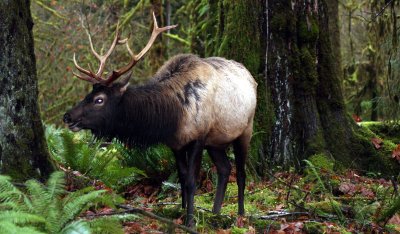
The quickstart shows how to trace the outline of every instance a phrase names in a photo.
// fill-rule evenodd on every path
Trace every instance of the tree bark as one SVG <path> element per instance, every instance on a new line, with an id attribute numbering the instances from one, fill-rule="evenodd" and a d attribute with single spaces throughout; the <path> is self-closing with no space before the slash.
<path id="1" fill-rule="evenodd" d="M 42 178 L 47 177 L 54 168 L 50 160 L 45 141 L 43 127 L 40 118 L 38 104 L 37 105 L 38 92 L 36 70 L 36 65 L 32 32 L 33 23 L 30 11 L 30 2 L 21 0 L 4 0 L 0 2 L 0 107 L 0 174 L 7 174 L 20 181 L 30 178 Z"/>
<path id="2" fill-rule="evenodd" d="M 295 166 L 299 168 L 303 159 L 310 155 L 321 152 L 325 147 L 322 128 L 316 100 L 316 92 L 318 85 L 318 75 L 316 66 L 317 58 L 317 44 L 319 36 L 318 11 L 315 7 L 316 2 L 310 1 L 297 1 L 293 2 L 268 0 L 267 13 L 267 58 L 266 74 L 274 105 L 275 121 L 273 128 L 269 149 L 270 162 L 275 165 L 280 165 L 284 167 Z"/>

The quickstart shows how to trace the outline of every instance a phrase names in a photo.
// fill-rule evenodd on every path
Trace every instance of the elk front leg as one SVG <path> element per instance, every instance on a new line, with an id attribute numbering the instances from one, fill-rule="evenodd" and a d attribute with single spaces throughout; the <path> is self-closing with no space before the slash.
<path id="1" fill-rule="evenodd" d="M 181 190 L 182 204 L 182 208 L 185 209 L 187 205 L 187 199 L 186 180 L 188 172 L 187 156 L 186 151 L 187 150 L 182 149 L 180 150 L 173 150 L 174 154 L 178 171 L 178 176 L 180 184 Z"/>
<path id="2" fill-rule="evenodd" d="M 202 154 L 204 146 L 204 142 L 198 140 L 191 144 L 188 149 L 188 162 L 186 182 L 185 186 L 187 198 L 187 213 L 186 220 L 185 224 L 190 227 L 194 226 L 193 214 L 194 212 L 194 196 L 196 189 L 196 180 L 199 173 L 200 166 L 202 157 Z"/>

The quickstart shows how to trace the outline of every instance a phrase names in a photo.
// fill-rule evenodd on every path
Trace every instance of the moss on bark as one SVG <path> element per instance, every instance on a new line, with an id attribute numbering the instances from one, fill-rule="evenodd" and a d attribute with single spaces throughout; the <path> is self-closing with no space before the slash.
<path id="1" fill-rule="evenodd" d="M 30 14 L 29 1 L 17 0 L 19 1 L 0 1 L 0 42 L 1 46 L 0 51 L 0 157 L 1 162 L 0 167 L 1 174 L 8 174 L 17 180 L 22 181 L 32 177 L 39 178 L 47 177 L 53 169 L 47 151 L 42 124 L 40 118 L 37 101 L 38 92 L 37 85 L 36 69 L 32 33 L 33 22 Z"/>

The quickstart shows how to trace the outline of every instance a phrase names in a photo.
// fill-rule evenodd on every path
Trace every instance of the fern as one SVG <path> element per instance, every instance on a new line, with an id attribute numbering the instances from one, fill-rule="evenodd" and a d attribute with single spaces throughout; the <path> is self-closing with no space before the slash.
<path id="1" fill-rule="evenodd" d="M 118 218 L 114 217 L 103 217 L 105 218 L 100 218 L 90 221 L 89 224 L 94 233 L 105 234 L 122 234 L 124 233 L 122 227 Z"/>
<path id="2" fill-rule="evenodd" d="M 39 231 L 34 227 L 26 227 L 28 226 L 22 227 L 18 226 L 15 224 L 11 222 L 4 221 L 0 221 L 0 233 L 5 234 L 28 234 L 26 233 L 33 234 L 44 234 L 44 233 Z"/>
<path id="3" fill-rule="evenodd" d="M 90 227 L 89 224 L 83 221 L 75 221 L 77 222 L 73 222 L 64 227 L 60 232 L 62 234 L 76 234 L 74 233 L 81 234 L 91 234 L 92 232 Z"/>
<path id="4" fill-rule="evenodd" d="M 37 223 L 44 223 L 45 221 L 45 219 L 44 218 L 33 214 L 25 213 L 18 211 L 11 211 L 8 210 L 0 212 L 0 222 L 11 222 L 15 224 Z"/>
<path id="5" fill-rule="evenodd" d="M 59 223 L 62 225 L 64 225 L 75 218 L 75 216 L 79 214 L 86 208 L 88 208 L 88 206 L 91 202 L 95 202 L 98 196 L 99 196 L 106 191 L 104 190 L 101 190 L 97 191 L 93 191 L 87 194 L 82 195 L 74 198 L 72 199 L 68 196 L 64 199 L 69 202 L 64 202 L 63 207 L 63 214 L 60 218 Z"/>
<path id="6" fill-rule="evenodd" d="M 54 172 L 49 179 L 46 186 L 34 180 L 30 180 L 25 183 L 26 188 L 26 192 L 23 192 L 17 188 L 10 182 L 10 178 L 5 176 L 0 176 L 0 211 L 0 233 L 90 233 L 90 225 L 85 221 L 80 220 L 76 221 L 77 216 L 90 207 L 101 202 L 103 198 L 104 190 L 93 191 L 93 189 L 84 189 L 71 193 L 67 193 L 64 188 L 65 184 L 64 173 L 60 172 Z"/>
<path id="7" fill-rule="evenodd" d="M 136 180 L 144 176 L 144 173 L 136 167 L 125 167 L 120 159 L 125 157 L 124 156 L 119 144 L 113 144 L 107 147 L 101 147 L 101 142 L 96 142 L 88 144 L 89 141 L 94 142 L 90 138 L 88 134 L 82 133 L 72 133 L 66 130 L 57 129 L 49 125 L 46 129 L 46 137 L 50 151 L 53 157 L 58 163 L 77 171 L 91 178 L 100 180 L 108 186 L 114 189 L 119 189 Z"/>
<path id="8" fill-rule="evenodd" d="M 388 208 L 384 210 L 383 214 L 378 218 L 378 222 L 386 221 L 384 222 L 386 222 L 397 213 L 400 211 L 400 196 L 397 196 L 397 197 L 389 207 L 388 205 Z"/>
<path id="9" fill-rule="evenodd" d="M 312 173 L 316 178 L 323 191 L 327 196 L 328 202 L 329 200 L 330 205 L 333 209 L 337 215 L 340 221 L 344 221 L 345 219 L 340 207 L 337 202 L 333 200 L 330 191 L 327 190 L 319 174 L 315 168 L 315 167 L 310 161 L 306 160 L 304 160 L 309 168 L 310 168 Z"/>

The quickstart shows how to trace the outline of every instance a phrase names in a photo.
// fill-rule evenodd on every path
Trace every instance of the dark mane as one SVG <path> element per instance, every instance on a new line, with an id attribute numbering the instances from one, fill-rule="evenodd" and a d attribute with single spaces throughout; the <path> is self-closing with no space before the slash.
<path id="1" fill-rule="evenodd" d="M 164 143 L 174 136 L 177 130 L 182 113 L 175 97 L 168 97 L 169 92 L 165 92 L 165 88 L 156 83 L 152 83 L 146 85 L 134 87 L 129 87 L 123 97 L 119 106 L 124 107 L 123 109 L 116 111 L 119 113 L 114 124 L 112 136 L 125 143 L 131 146 L 147 147 L 147 146 L 159 143 Z"/>

